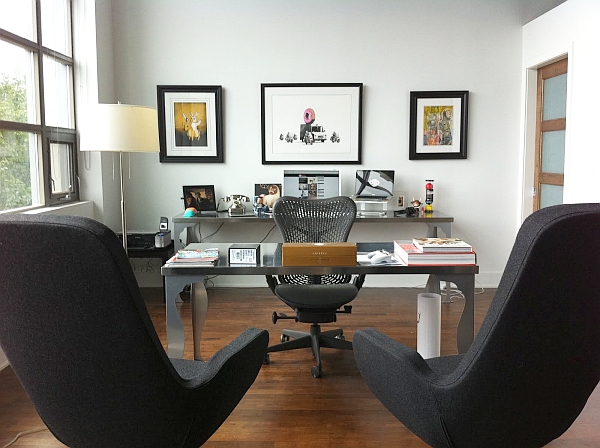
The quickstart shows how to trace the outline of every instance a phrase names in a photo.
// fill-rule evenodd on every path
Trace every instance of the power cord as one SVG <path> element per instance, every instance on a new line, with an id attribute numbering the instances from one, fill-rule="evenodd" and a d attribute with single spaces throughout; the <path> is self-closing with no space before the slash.
<path id="1" fill-rule="evenodd" d="M 12 440 L 7 444 L 2 447 L 2 448 L 6 448 L 14 444 L 20 437 L 31 434 L 39 432 L 48 430 L 48 428 L 46 427 L 39 427 L 41 428 L 37 428 L 20 432 L 15 436 L 13 440 Z"/>
<path id="2" fill-rule="evenodd" d="M 265 241 L 271 233 L 277 226 L 275 224 L 267 233 L 263 239 L 258 242 L 261 243 Z"/>

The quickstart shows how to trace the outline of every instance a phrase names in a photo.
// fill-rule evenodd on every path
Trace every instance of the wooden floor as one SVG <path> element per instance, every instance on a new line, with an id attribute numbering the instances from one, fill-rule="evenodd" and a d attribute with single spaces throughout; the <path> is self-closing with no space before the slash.
<path id="1" fill-rule="evenodd" d="M 309 349 L 271 354 L 271 364 L 263 366 L 256 381 L 228 419 L 204 446 L 210 448 L 373 447 L 427 447 L 392 416 L 370 392 L 361 378 L 354 361 L 353 352 L 330 349 L 323 349 L 323 377 L 315 380 L 310 373 L 313 359 Z M 203 338 L 203 356 L 208 357 L 250 325 L 265 328 L 271 333 L 271 343 L 277 342 L 282 328 L 287 327 L 302 329 L 306 325 L 285 321 L 272 325 L 269 317 L 274 310 L 287 311 L 284 305 L 265 288 L 209 290 L 209 311 Z M 354 302 L 352 315 L 339 315 L 338 325 L 344 328 L 348 340 L 356 329 L 372 326 L 409 346 L 416 347 L 416 296 L 420 289 L 364 288 Z M 9 366 L 0 373 L 0 448 L 10 442 L 17 433 L 44 426 Z M 598 386 L 580 417 L 563 436 L 548 445 L 553 448 L 600 447 L 600 388 Z M 442 310 L 442 354 L 456 353 L 455 328 L 464 303 L 460 298 L 452 303 L 444 304 Z M 165 342 L 165 316 L 161 289 L 147 289 L 144 293 L 151 316 L 161 339 Z M 63 447 L 47 430 L 22 436 L 12 447 Z M 494 291 L 486 291 L 476 296 L 476 331 L 481 323 Z M 179 305 L 186 329 L 187 339 L 191 337 L 189 302 Z M 188 344 L 185 358 L 191 358 L 191 348 Z M 332 323 L 325 329 L 337 327 Z"/>

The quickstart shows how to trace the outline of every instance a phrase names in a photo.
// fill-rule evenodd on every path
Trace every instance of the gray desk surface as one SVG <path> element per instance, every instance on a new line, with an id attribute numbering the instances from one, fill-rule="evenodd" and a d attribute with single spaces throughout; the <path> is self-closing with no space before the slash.
<path id="1" fill-rule="evenodd" d="M 451 237 L 452 229 L 453 217 L 437 211 L 417 217 L 406 217 L 406 215 L 402 215 L 398 217 L 393 216 L 393 211 L 389 210 L 387 215 L 383 216 L 357 216 L 355 219 L 355 224 L 367 223 L 380 224 L 387 224 L 391 223 L 398 224 L 420 223 L 428 225 L 428 233 L 424 236 L 433 237 L 438 237 L 438 229 L 442 230 L 446 237 Z M 260 222 L 275 224 L 272 217 L 257 217 L 251 212 L 244 215 L 234 216 L 229 216 L 227 211 L 222 212 L 218 212 L 216 216 L 200 215 L 192 217 L 184 217 L 183 212 L 173 217 L 173 238 L 175 245 L 175 250 L 181 249 L 180 234 L 186 229 L 202 223 L 237 223 Z"/>
<path id="2" fill-rule="evenodd" d="M 411 222 L 424 223 L 431 222 L 442 223 L 444 222 L 449 223 L 454 222 L 454 218 L 441 212 L 435 211 L 433 213 L 415 217 L 406 217 L 406 215 L 402 215 L 398 217 L 393 216 L 393 211 L 389 210 L 387 215 L 383 216 L 374 215 L 372 216 L 357 216 L 355 223 L 366 222 Z M 245 222 L 249 219 L 268 222 L 273 222 L 273 217 L 259 217 L 250 212 L 243 215 L 229 216 L 227 211 L 216 213 L 216 216 L 204 215 L 201 214 L 193 217 L 184 217 L 182 212 L 172 218 L 173 223 L 206 222 Z"/>
<path id="3" fill-rule="evenodd" d="M 465 306 L 457 328 L 457 344 L 459 353 L 464 353 L 472 343 L 474 336 L 474 293 L 475 275 L 480 270 L 476 265 L 421 266 L 406 266 L 395 264 L 358 264 L 354 266 L 304 266 L 300 267 L 290 266 L 282 266 L 280 252 L 281 243 L 262 243 L 260 247 L 261 262 L 256 265 L 228 265 L 228 249 L 231 243 L 191 243 L 188 248 L 205 248 L 218 247 L 220 256 L 218 264 L 205 266 L 191 264 L 183 266 L 164 265 L 160 270 L 165 279 L 165 294 L 167 321 L 167 340 L 169 357 L 183 357 L 185 339 L 182 322 L 177 309 L 176 300 L 179 294 L 187 284 L 192 284 L 191 298 L 192 304 L 192 319 L 194 338 L 194 355 L 196 359 L 201 359 L 200 353 L 201 335 L 207 311 L 208 299 L 203 281 L 206 275 L 266 275 L 289 274 L 313 274 L 317 275 L 336 274 L 429 274 L 426 290 L 430 292 L 439 292 L 439 281 L 453 282 L 465 297 Z M 382 248 L 392 252 L 394 243 L 357 243 L 357 250 L 362 253 Z"/>

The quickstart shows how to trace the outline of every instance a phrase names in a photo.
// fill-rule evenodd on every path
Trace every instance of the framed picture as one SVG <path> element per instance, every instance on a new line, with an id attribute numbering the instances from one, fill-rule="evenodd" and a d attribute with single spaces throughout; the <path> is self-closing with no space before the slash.
<path id="1" fill-rule="evenodd" d="M 278 183 L 268 183 L 264 184 L 255 184 L 255 190 L 253 204 L 254 215 L 261 216 L 272 212 L 272 208 L 275 201 L 281 197 L 282 188 L 282 184 Z"/>
<path id="2" fill-rule="evenodd" d="M 262 140 L 262 164 L 361 164 L 362 112 L 362 83 L 346 84 L 261 84 Z"/>
<path id="3" fill-rule="evenodd" d="M 222 123 L 222 86 L 174 86 L 157 85 L 160 150 L 160 162 L 223 162 Z"/>
<path id="4" fill-rule="evenodd" d="M 216 211 L 217 209 L 216 205 L 214 185 L 197 185 L 195 186 L 183 186 L 183 193 L 184 209 L 193 208 L 199 213 L 203 211 Z"/>
<path id="5" fill-rule="evenodd" d="M 468 91 L 412 91 L 410 95 L 410 127 L 409 160 L 436 159 L 467 159 Z"/>

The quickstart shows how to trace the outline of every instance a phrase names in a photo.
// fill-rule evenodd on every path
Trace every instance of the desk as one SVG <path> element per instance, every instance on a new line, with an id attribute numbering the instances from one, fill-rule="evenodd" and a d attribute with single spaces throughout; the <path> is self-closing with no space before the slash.
<path id="1" fill-rule="evenodd" d="M 413 217 L 407 217 L 404 215 L 397 217 L 393 216 L 393 211 L 388 211 L 387 216 L 357 216 L 354 223 L 377 223 L 381 224 L 390 223 L 398 224 L 421 223 L 428 225 L 427 237 L 438 237 L 438 229 L 442 230 L 446 237 L 451 237 L 452 229 L 452 225 L 454 218 L 437 211 L 423 216 Z M 184 217 L 183 212 L 173 217 L 173 239 L 175 243 L 175 251 L 181 249 L 180 234 L 186 229 L 201 223 L 211 224 L 214 223 L 237 223 L 262 222 L 275 224 L 272 217 L 258 217 L 251 213 L 243 215 L 233 216 L 229 216 L 227 211 L 222 212 L 218 212 L 216 216 L 201 215 L 193 217 Z"/>
<path id="2" fill-rule="evenodd" d="M 319 275 L 332 274 L 429 274 L 426 291 L 440 293 L 439 281 L 453 282 L 465 297 L 465 305 L 457 329 L 457 345 L 459 353 L 465 353 L 474 339 L 474 290 L 475 276 L 478 272 L 478 266 L 405 266 L 392 264 L 344 266 L 335 267 L 319 266 L 309 267 L 281 266 L 281 243 L 261 243 L 261 263 L 257 265 L 229 265 L 227 257 L 230 243 L 211 244 L 203 243 L 191 243 L 189 248 L 201 248 L 218 247 L 220 255 L 218 264 L 206 266 L 181 266 L 165 265 L 160 269 L 165 281 L 168 356 L 175 358 L 183 358 L 185 339 L 183 325 L 176 306 L 177 296 L 188 283 L 192 285 L 190 296 L 192 308 L 192 318 L 194 353 L 194 359 L 201 359 L 201 339 L 207 310 L 208 298 L 203 282 L 206 275 L 252 275 L 309 274 Z M 393 253 L 393 243 L 357 243 L 357 251 L 368 252 L 383 248 Z"/>

